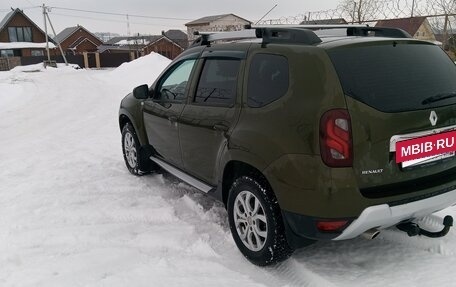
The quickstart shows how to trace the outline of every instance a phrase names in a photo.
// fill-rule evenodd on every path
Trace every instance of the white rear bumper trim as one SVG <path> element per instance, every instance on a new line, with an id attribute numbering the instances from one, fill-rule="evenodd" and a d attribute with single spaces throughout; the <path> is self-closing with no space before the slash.
<path id="1" fill-rule="evenodd" d="M 387 204 L 372 206 L 365 209 L 358 218 L 347 227 L 340 236 L 337 237 L 333 240 L 342 240 L 354 238 L 360 235 L 366 231 L 374 228 L 381 229 L 387 228 L 397 224 L 404 220 L 423 217 L 448 207 L 456 204 L 456 190 L 452 190 L 452 191 L 429 198 L 401 205 L 391 207 Z"/>

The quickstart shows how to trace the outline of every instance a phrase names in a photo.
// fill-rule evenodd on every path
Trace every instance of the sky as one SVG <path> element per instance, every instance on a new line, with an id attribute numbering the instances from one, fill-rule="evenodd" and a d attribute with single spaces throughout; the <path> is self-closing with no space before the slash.
<path id="1" fill-rule="evenodd" d="M 186 30 L 184 24 L 204 16 L 232 13 L 252 21 L 258 20 L 273 7 L 277 5 L 264 19 L 277 19 L 283 17 L 295 16 L 313 11 L 327 10 L 336 8 L 340 0 L 311 1 L 293 0 L 284 1 L 258 0 L 237 0 L 225 1 L 203 0 L 182 1 L 172 0 L 163 1 L 149 0 L 132 0 L 128 1 L 94 0 L 60 0 L 56 1 L 46 1 L 44 4 L 52 8 L 49 14 L 53 25 L 57 33 L 68 27 L 80 24 L 92 32 L 110 32 L 125 35 L 129 33 L 133 35 L 138 33 L 145 34 L 160 34 L 161 30 L 176 29 Z M 24 9 L 25 14 L 43 29 L 43 22 L 42 9 L 37 7 L 43 4 L 43 0 L 0 0 L 0 18 L 4 17 L 11 7 Z M 124 15 L 113 15 L 83 12 L 75 10 L 82 10 L 120 14 Z M 126 14 L 130 15 L 128 28 Z M 148 17 L 135 17 L 135 15 Z"/>

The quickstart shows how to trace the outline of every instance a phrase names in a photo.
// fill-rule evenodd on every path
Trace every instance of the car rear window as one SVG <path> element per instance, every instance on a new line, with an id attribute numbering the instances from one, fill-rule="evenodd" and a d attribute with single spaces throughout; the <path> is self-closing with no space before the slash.
<path id="1" fill-rule="evenodd" d="M 349 47 L 327 51 L 338 73 L 345 94 L 383 112 L 396 112 L 417 110 L 443 106 L 456 103 L 456 67 L 439 46 L 421 43 L 412 43 L 391 42 L 373 46 Z"/>

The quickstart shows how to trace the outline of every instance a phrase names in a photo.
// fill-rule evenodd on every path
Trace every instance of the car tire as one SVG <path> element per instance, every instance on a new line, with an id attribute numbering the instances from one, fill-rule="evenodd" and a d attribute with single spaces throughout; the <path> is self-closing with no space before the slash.
<path id="1" fill-rule="evenodd" d="M 138 176 L 146 174 L 151 172 L 154 168 L 154 164 L 148 157 L 145 153 L 140 144 L 135 131 L 131 123 L 126 123 L 122 129 L 122 147 L 124 160 L 129 172 L 133 174 Z"/>
<path id="2" fill-rule="evenodd" d="M 235 180 L 230 190 L 227 205 L 230 229 L 235 242 L 242 253 L 248 260 L 257 265 L 262 266 L 270 265 L 284 260 L 293 254 L 293 250 L 288 244 L 285 234 L 285 229 L 278 202 L 268 184 L 247 176 L 242 176 Z"/>

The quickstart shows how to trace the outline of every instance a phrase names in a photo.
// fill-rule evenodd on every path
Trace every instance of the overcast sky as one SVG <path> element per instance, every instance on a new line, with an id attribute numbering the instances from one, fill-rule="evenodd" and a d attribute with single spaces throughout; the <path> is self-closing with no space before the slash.
<path id="1" fill-rule="evenodd" d="M 282 1 L 260 0 L 228 0 L 224 1 L 204 0 L 189 0 L 185 1 L 169 0 L 162 1 L 150 0 L 135 0 L 123 1 L 101 0 L 47 0 L 0 0 L 0 18 L 4 17 L 10 7 L 17 8 L 25 8 L 24 12 L 43 29 L 43 19 L 40 8 L 28 8 L 40 6 L 44 1 L 47 6 L 65 8 L 65 9 L 53 8 L 49 14 L 57 34 L 65 28 L 80 24 L 92 32 L 111 32 L 126 35 L 127 31 L 126 16 L 118 16 L 81 12 L 68 9 L 85 10 L 134 15 L 142 15 L 152 17 L 177 18 L 178 19 L 154 19 L 129 16 L 131 35 L 138 33 L 147 34 L 159 34 L 161 30 L 174 29 L 186 30 L 184 24 L 190 21 L 205 16 L 232 13 L 252 21 L 258 20 L 277 3 L 279 5 L 264 19 L 275 19 L 288 16 L 294 16 L 312 11 L 335 9 L 340 0 L 313 0 L 309 1 L 295 0 Z"/>

